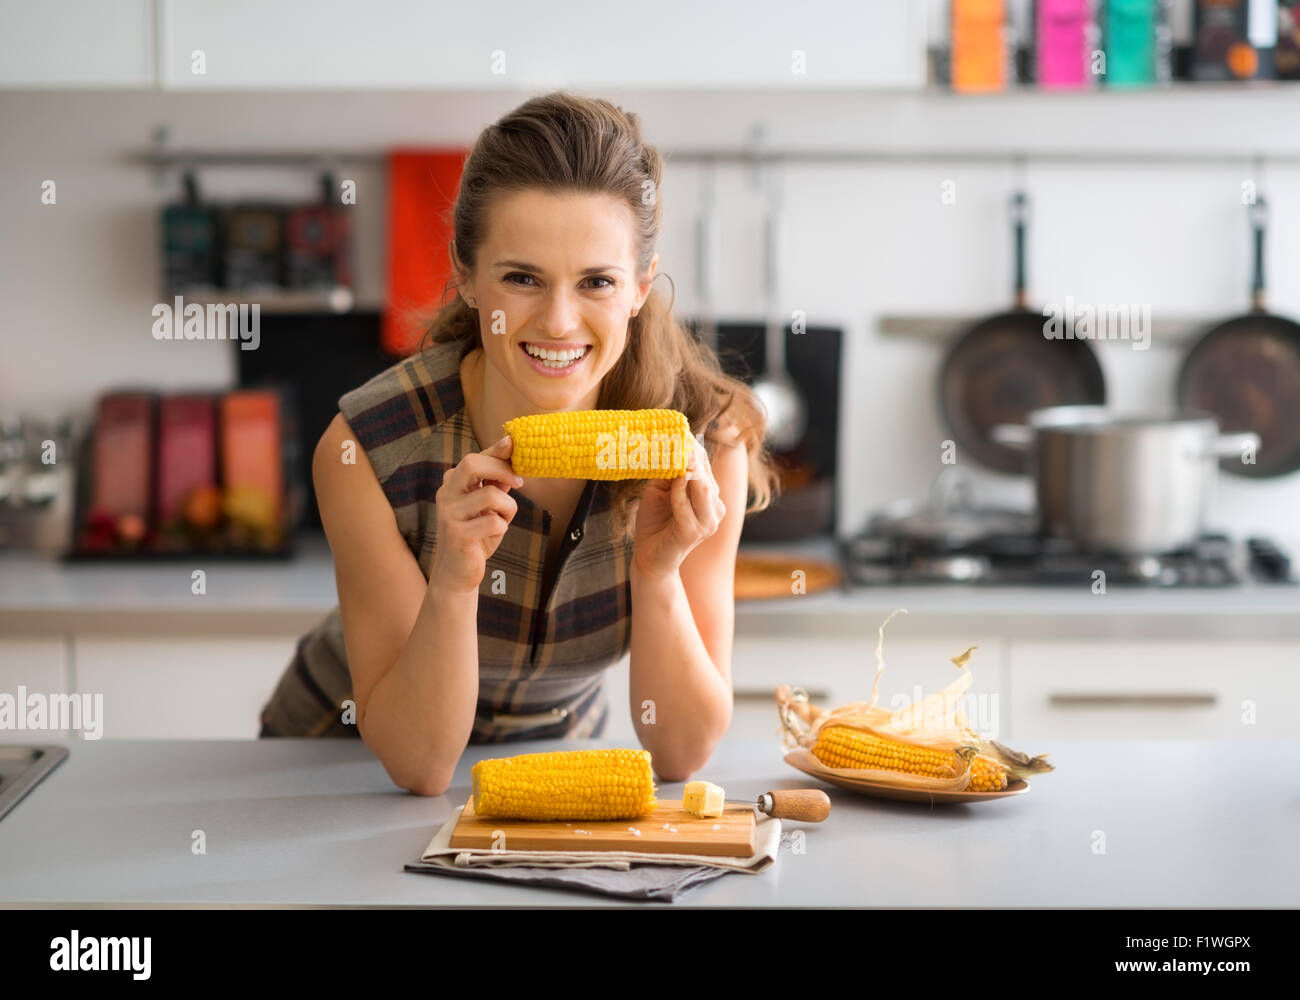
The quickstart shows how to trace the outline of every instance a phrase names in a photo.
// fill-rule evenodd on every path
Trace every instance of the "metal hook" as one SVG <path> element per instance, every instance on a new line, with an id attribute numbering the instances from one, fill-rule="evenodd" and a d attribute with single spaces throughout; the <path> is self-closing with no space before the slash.
<path id="1" fill-rule="evenodd" d="M 675 283 L 669 273 L 665 271 L 660 271 L 652 281 L 661 276 L 665 277 L 669 280 L 672 291 L 672 295 L 667 310 L 668 314 L 671 314 L 675 301 Z"/>
<path id="2" fill-rule="evenodd" d="M 155 189 L 162 190 L 167 186 L 168 176 L 171 171 L 165 161 L 168 147 L 171 141 L 171 131 L 169 125 L 161 124 L 154 127 L 151 133 L 150 144 L 155 159 L 154 180 Z"/>

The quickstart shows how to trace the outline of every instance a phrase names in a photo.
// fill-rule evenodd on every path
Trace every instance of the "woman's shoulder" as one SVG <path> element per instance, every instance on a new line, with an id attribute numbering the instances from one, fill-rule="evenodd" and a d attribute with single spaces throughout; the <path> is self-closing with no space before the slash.
<path id="1" fill-rule="evenodd" d="M 455 342 L 436 344 L 426 350 L 401 360 L 339 398 L 339 409 L 359 444 L 364 448 L 381 481 L 434 432 L 462 412 L 465 404 L 459 373 L 462 346 Z"/>
<path id="2" fill-rule="evenodd" d="M 361 385 L 343 394 L 339 400 L 339 408 L 346 416 L 414 394 L 430 393 L 430 421 L 447 419 L 463 408 L 464 402 L 460 384 L 459 366 L 462 355 L 461 345 L 455 342 L 436 344 L 422 352 L 399 360 Z"/>

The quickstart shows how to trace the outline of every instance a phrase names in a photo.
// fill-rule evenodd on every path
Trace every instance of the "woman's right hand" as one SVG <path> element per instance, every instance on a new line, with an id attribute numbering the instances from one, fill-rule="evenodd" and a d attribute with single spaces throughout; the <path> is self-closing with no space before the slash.
<path id="1" fill-rule="evenodd" d="M 512 451 L 512 440 L 507 436 L 482 452 L 468 454 L 454 467 L 447 471 L 435 496 L 437 527 L 436 551 L 429 578 L 429 585 L 456 591 L 477 591 L 485 572 L 487 559 L 494 553 L 517 511 L 517 503 L 508 491 L 523 484 L 523 479 L 514 473 L 508 461 Z"/>

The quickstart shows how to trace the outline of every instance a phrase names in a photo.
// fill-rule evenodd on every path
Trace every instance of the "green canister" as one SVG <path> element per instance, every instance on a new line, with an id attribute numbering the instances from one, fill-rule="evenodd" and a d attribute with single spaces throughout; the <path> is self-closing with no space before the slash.
<path id="1" fill-rule="evenodd" d="M 1106 85 L 1112 87 L 1140 87 L 1169 81 L 1172 40 L 1169 10 L 1171 0 L 1110 0 L 1104 5 L 1103 28 Z"/>

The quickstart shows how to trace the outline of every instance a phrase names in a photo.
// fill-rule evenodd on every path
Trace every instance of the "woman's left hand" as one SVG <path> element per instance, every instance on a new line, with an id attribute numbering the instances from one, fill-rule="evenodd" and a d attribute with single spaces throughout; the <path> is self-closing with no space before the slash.
<path id="1" fill-rule="evenodd" d="M 697 438 L 687 474 L 670 480 L 654 479 L 648 481 L 636 517 L 633 569 L 654 576 L 665 576 L 676 572 L 687 555 L 701 542 L 715 533 L 726 511 L 703 442 Z"/>

